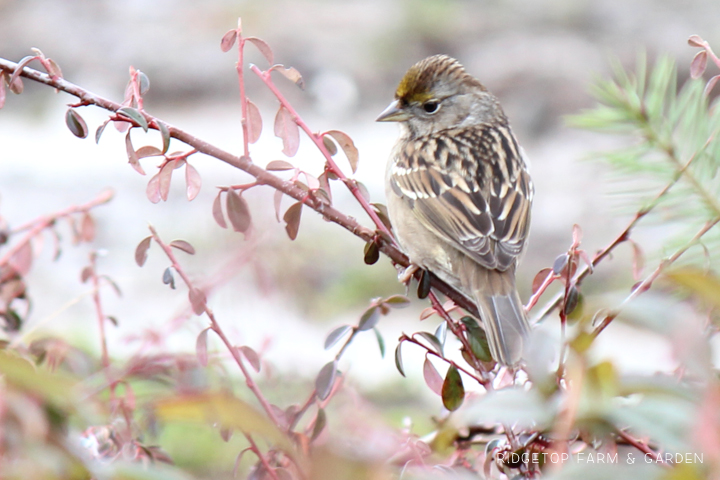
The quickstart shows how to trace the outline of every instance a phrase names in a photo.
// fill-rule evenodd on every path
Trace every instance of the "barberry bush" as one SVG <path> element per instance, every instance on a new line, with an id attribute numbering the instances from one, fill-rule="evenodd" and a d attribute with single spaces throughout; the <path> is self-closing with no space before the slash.
<path id="1" fill-rule="evenodd" d="M 106 331 L 123 323 L 105 311 L 106 291 L 121 293 L 121 284 L 103 273 L 96 237 L 100 228 L 119 228 L 99 221 L 113 193 L 107 191 L 83 204 L 63 207 L 20 225 L 8 225 L 0 216 L 0 315 L 4 329 L 0 353 L 0 468 L 3 478 L 136 479 L 212 478 L 293 479 L 469 478 L 709 478 L 720 474 L 720 381 L 712 356 L 720 294 L 717 270 L 720 144 L 720 114 L 713 96 L 720 75 L 702 80 L 709 63 L 720 69 L 720 62 L 708 43 L 693 35 L 688 44 L 700 49 L 689 67 L 691 79 L 678 86 L 678 68 L 666 57 L 651 65 L 641 56 L 633 73 L 616 64 L 614 78 L 598 81 L 592 89 L 598 106 L 568 119 L 574 126 L 626 137 L 626 148 L 596 155 L 614 169 L 629 222 L 606 247 L 595 253 L 583 250 L 581 225 L 567 225 L 568 247 L 534 276 L 527 308 L 537 327 L 524 364 L 516 369 L 498 366 L 490 356 L 484 332 L 471 317 L 477 314 L 472 303 L 428 272 L 417 271 L 405 295 L 389 294 L 367 299 L 365 311 L 352 323 L 336 325 L 316 343 L 325 347 L 327 363 L 305 381 L 274 373 L 260 346 L 241 343 L 230 321 L 215 313 L 211 272 L 190 272 L 187 255 L 210 257 L 211 253 L 180 239 L 169 240 L 152 224 L 133 252 L 138 276 L 151 276 L 185 298 L 186 311 L 174 318 L 173 328 L 195 328 L 195 351 L 176 351 L 144 332 L 136 335 L 152 346 L 130 354 L 114 352 Z M 16 63 L 0 57 L 0 109 L 9 93 L 21 94 L 27 81 L 52 87 L 71 99 L 63 121 L 77 138 L 123 135 L 128 165 L 144 178 L 147 202 L 167 202 L 173 184 L 182 183 L 188 202 L 196 199 L 203 186 L 203 156 L 237 170 L 238 183 L 221 184 L 206 210 L 220 228 L 238 232 L 238 242 L 256 242 L 254 225 L 269 219 L 283 224 L 291 251 L 305 217 L 312 214 L 334 224 L 336 234 L 360 238 L 357 255 L 367 263 L 390 262 L 400 270 L 410 265 L 396 245 L 382 199 L 370 198 L 367 188 L 353 177 L 361 157 L 349 133 L 338 130 L 315 132 L 287 98 L 286 90 L 304 86 L 300 71 L 277 63 L 272 48 L 258 37 L 245 36 L 240 24 L 222 37 L 219 48 L 236 55 L 242 149 L 229 153 L 152 114 L 143 101 L 151 80 L 133 67 L 122 102 L 105 99 L 65 80 L 59 65 L 38 50 Z M 88 251 L 87 263 L 77 268 L 80 281 L 89 287 L 95 322 L 100 333 L 98 355 L 59 335 L 27 335 L 34 301 L 30 274 L 42 244 L 52 242 L 55 257 L 66 247 L 68 230 L 73 244 Z M 421 371 L 427 388 L 437 396 L 432 412 L 401 404 L 398 412 L 375 415 L 382 406 L 353 399 L 344 356 L 361 336 L 376 341 L 380 355 L 394 356 L 398 377 L 410 370 Z M 595 345 L 620 323 L 630 325 L 631 347 L 642 355 L 645 330 L 664 338 L 674 354 L 673 370 L 627 376 L 611 361 L 598 358 Z M 427 303 L 418 320 L 434 317 L 436 326 L 402 334 L 398 339 L 383 338 L 380 320 L 409 305 L 415 295 Z M 592 277 L 620 250 L 629 249 L 631 282 L 619 288 Z M 272 128 L 244 89 L 249 78 L 262 83 L 277 100 Z M 256 157 L 254 146 L 268 128 L 282 141 L 283 160 Z M 663 239 L 646 247 L 634 234 L 647 225 L 662 226 Z M 340 191 L 348 191 L 364 215 L 356 219 L 333 201 Z M 318 168 L 300 168 L 294 162 L 303 137 L 310 141 L 305 155 L 314 155 Z M 91 129 L 82 115 L 87 108 L 105 109 L 108 119 Z M 245 65 L 246 48 L 259 50 L 267 65 Z M 247 199 L 260 190 L 272 191 L 272 201 L 263 206 Z M 164 271 L 149 272 L 148 256 L 163 257 Z M 422 365 L 403 361 L 409 348 L 423 353 Z M 204 465 L 192 464 L 190 458 L 204 458 Z"/>

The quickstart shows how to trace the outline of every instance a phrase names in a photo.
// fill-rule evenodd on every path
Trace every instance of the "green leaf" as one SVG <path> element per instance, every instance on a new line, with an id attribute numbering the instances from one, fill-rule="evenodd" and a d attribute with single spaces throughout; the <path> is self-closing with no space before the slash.
<path id="1" fill-rule="evenodd" d="M 368 330 L 374 327 L 378 323 L 380 316 L 380 312 L 378 306 L 372 306 L 365 311 L 361 317 L 359 323 L 358 327 L 357 327 L 359 331 L 363 331 Z"/>
<path id="2" fill-rule="evenodd" d="M 435 335 L 428 332 L 418 332 L 414 335 L 419 335 L 430 343 L 432 347 L 435 351 L 437 353 L 441 356 L 443 356 L 443 348 L 442 344 Z"/>
<path id="3" fill-rule="evenodd" d="M 380 332 L 377 328 L 374 327 L 373 330 L 376 336 L 381 355 L 381 358 L 384 358 L 385 352 L 385 343 L 383 338 Z"/>
<path id="4" fill-rule="evenodd" d="M 120 115 L 130 119 L 139 126 L 146 132 L 148 131 L 148 125 L 147 121 L 140 111 L 134 108 L 130 107 L 122 107 L 116 112 Z"/>
<path id="5" fill-rule="evenodd" d="M 393 308 L 404 308 L 410 305 L 411 302 L 410 299 L 403 295 L 394 295 L 387 298 L 382 302 Z"/>
<path id="6" fill-rule="evenodd" d="M 67 110 L 65 120 L 66 120 L 66 124 L 72 133 L 77 137 L 82 139 L 86 138 L 88 134 L 88 130 L 87 125 L 84 120 L 74 109 L 71 108 Z"/>
<path id="7" fill-rule="evenodd" d="M 460 373 L 453 364 L 449 368 L 442 386 L 442 390 L 441 390 L 443 405 L 450 411 L 457 410 L 462 404 L 464 400 L 465 391 Z"/>
<path id="8" fill-rule="evenodd" d="M 395 363 L 396 367 L 400 374 L 404 377 L 406 376 L 404 370 L 402 360 L 401 350 L 402 342 L 399 342 L 395 350 Z"/>
<path id="9" fill-rule="evenodd" d="M 352 327 L 349 325 L 343 325 L 333 330 L 326 338 L 324 345 L 324 349 L 326 350 L 330 348 L 336 344 L 348 331 L 352 330 Z"/>
<path id="10" fill-rule="evenodd" d="M 334 384 L 337 372 L 337 366 L 334 360 L 324 365 L 316 378 L 315 385 L 317 395 L 320 400 L 325 400 L 331 392 Z"/>
<path id="11" fill-rule="evenodd" d="M 478 321 L 472 317 L 466 316 L 461 319 L 467 330 L 467 338 L 473 354 L 478 360 L 485 362 L 489 362 L 493 361 L 490 351 L 485 331 L 478 325 Z"/>
<path id="12" fill-rule="evenodd" d="M 327 423 L 327 417 L 324 409 L 319 408 L 317 414 L 313 428 L 313 431 L 310 439 L 314 440 L 321 434 Z"/>
<path id="13" fill-rule="evenodd" d="M 164 155 L 168 151 L 170 144 L 170 140 L 171 138 L 168 126 L 164 123 L 160 121 L 155 121 L 161 134 L 162 139 L 163 143 L 162 152 Z"/>

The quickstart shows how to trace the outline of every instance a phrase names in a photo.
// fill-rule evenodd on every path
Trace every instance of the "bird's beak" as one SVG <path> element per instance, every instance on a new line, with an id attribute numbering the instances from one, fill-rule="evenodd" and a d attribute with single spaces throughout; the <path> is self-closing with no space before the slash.
<path id="1" fill-rule="evenodd" d="M 394 100 L 376 119 L 376 121 L 381 122 L 398 122 L 405 121 L 409 119 L 409 115 L 400 107 L 398 100 Z"/>

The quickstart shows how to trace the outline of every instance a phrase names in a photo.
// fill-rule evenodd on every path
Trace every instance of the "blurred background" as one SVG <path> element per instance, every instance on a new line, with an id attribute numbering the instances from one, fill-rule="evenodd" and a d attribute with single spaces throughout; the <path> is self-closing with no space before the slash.
<path id="1" fill-rule="evenodd" d="M 399 131 L 394 125 L 374 123 L 375 116 L 391 101 L 396 84 L 410 65 L 429 54 L 446 53 L 456 57 L 499 98 L 530 161 L 536 190 L 530 246 L 518 273 L 521 295 L 527 299 L 534 274 L 570 246 L 573 223 L 584 228 L 584 248 L 591 254 L 611 241 L 630 218 L 615 208 L 607 173 L 589 154 L 619 146 L 617 139 L 566 128 L 562 117 L 594 105 L 587 91 L 594 78 L 608 76 L 611 58 L 631 67 L 641 51 L 652 59 L 663 53 L 676 58 L 683 76 L 696 50 L 687 47 L 687 37 L 696 33 L 720 49 L 720 2 L 713 0 L 472 0 L 343 0 L 194 1 L 190 0 L 0 0 L 0 56 L 16 62 L 36 46 L 60 65 L 66 79 L 104 97 L 121 101 L 130 65 L 147 73 L 152 85 L 145 99 L 145 110 L 225 150 L 240 154 L 242 146 L 235 52 L 221 53 L 220 38 L 242 18 L 244 33 L 264 39 L 273 48 L 276 62 L 295 67 L 305 76 L 305 92 L 279 77 L 275 80 L 313 130 L 341 129 L 353 138 L 361 154 L 356 178 L 367 186 L 374 202 L 384 202 L 382 179 L 385 161 Z M 193 278 L 213 288 L 210 304 L 235 343 L 249 345 L 261 352 L 270 374 L 264 381 L 279 392 L 295 377 L 299 388 L 307 388 L 318 369 L 335 355 L 322 349 L 326 334 L 343 323 L 355 324 L 371 298 L 405 292 L 387 259 L 373 266 L 363 265 L 363 242 L 305 210 L 298 239 L 292 244 L 273 213 L 272 192 L 261 187 L 248 191 L 255 227 L 249 239 L 217 227 L 210 209 L 218 185 L 246 183 L 250 177 L 208 158 L 190 157 L 204 179 L 200 196 L 188 203 L 179 170 L 168 201 L 153 205 L 144 197 L 148 177 L 141 177 L 127 165 L 123 136 L 109 126 L 99 143 L 75 138 L 63 124 L 69 96 L 26 82 L 23 95 L 9 95 L 0 115 L 0 215 L 13 227 L 45 213 L 90 200 L 106 187 L 115 190 L 115 200 L 93 212 L 98 223 L 99 270 L 116 280 L 124 296 L 103 291 L 106 311 L 120 321 L 110 332 L 110 353 L 117 357 L 159 348 L 191 352 L 205 321 L 189 314 L 183 285 L 172 291 L 160 281 L 167 262 L 155 246 L 142 270 L 133 261 L 134 250 L 152 223 L 167 242 L 180 237 L 196 246 L 194 258 L 179 254 Z M 87 285 L 80 283 L 80 271 L 87 263 L 88 249 L 72 247 L 67 233 L 61 258 L 53 263 L 49 237 L 29 277 L 29 295 L 35 300 L 23 333 L 26 341 L 54 331 L 95 352 L 99 339 Z M 440 410 L 440 401 L 422 385 L 421 353 L 405 348 L 407 381 L 393 367 L 392 353 L 381 358 L 373 334 L 360 336 L 339 366 L 350 375 L 346 384 L 379 403 L 412 402 Z M 599 356 L 612 355 L 629 372 L 673 367 L 673 356 L 662 339 L 647 336 L 642 351 L 632 347 L 635 338 L 619 323 L 596 348 Z M 271 128 L 278 102 L 246 68 L 248 96 L 260 107 L 265 127 L 262 138 L 250 151 L 259 165 L 285 158 Z M 412 307 L 383 318 L 379 327 L 391 352 L 401 331 L 434 330 L 438 319 L 416 320 L 425 303 L 415 300 Z M 619 249 L 614 260 L 602 265 L 585 290 L 612 282 L 624 293 L 632 284 L 628 249 Z M 322 159 L 305 140 L 292 162 L 310 172 L 321 173 Z M 339 184 L 334 186 L 336 204 L 366 224 L 370 223 Z M 106 117 L 102 110 L 79 108 L 92 132 Z M 159 144 L 159 135 L 133 133 L 134 145 Z M 265 68 L 265 59 L 249 45 L 246 59 Z M 655 231 L 639 230 L 637 240 L 652 243 Z M 156 159 L 144 159 L 145 170 L 153 173 Z M 551 337 L 556 335 L 557 323 L 543 324 Z"/>

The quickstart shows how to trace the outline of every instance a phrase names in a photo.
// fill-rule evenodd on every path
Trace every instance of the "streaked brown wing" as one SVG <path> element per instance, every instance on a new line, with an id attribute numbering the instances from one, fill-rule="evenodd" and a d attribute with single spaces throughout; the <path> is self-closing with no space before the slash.
<path id="1" fill-rule="evenodd" d="M 391 180 L 393 191 L 404 199 L 424 225 L 445 241 L 465 252 L 486 268 L 505 270 L 515 263 L 525 243 L 529 227 L 533 188 L 519 149 L 509 127 L 502 125 L 447 131 L 436 137 L 423 139 L 420 148 L 408 147 L 393 168 Z M 418 152 L 430 153 L 439 158 L 437 162 L 428 162 Z"/>

